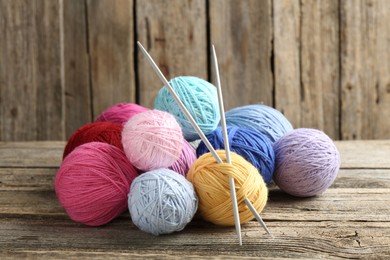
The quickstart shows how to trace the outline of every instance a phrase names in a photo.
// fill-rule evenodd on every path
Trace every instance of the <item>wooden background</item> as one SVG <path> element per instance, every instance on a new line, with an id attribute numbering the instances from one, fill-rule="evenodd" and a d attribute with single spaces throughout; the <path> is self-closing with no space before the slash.
<path id="1" fill-rule="evenodd" d="M 135 102 L 151 108 L 156 93 L 162 85 L 136 47 L 137 39 L 145 45 L 168 78 L 180 75 L 193 75 L 211 80 L 213 76 L 210 65 L 210 44 L 215 43 L 219 60 L 226 108 L 261 102 L 281 110 L 295 127 L 312 127 L 322 129 L 334 139 L 390 139 L 390 0 L 327 1 L 299 0 L 80 0 L 0 0 L 0 141 L 49 140 L 65 140 L 80 126 L 93 120 L 104 108 L 119 102 Z"/>

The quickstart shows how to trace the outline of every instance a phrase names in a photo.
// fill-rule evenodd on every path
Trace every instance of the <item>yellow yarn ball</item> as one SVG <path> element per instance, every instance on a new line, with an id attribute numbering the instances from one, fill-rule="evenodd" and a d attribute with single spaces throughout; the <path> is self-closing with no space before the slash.
<path id="1" fill-rule="evenodd" d="M 231 158 L 232 164 L 222 163 L 217 163 L 211 153 L 204 154 L 196 160 L 190 169 L 187 175 L 187 179 L 192 183 L 198 196 L 199 204 L 199 213 L 205 220 L 218 225 L 230 226 L 235 224 L 232 204 L 230 192 L 229 176 L 234 177 L 238 208 L 241 223 L 245 223 L 253 219 L 254 217 L 250 210 L 246 205 L 245 201 L 245 197 L 250 200 L 257 212 L 261 212 L 266 204 L 268 196 L 268 190 L 263 179 L 255 167 L 238 154 L 231 152 Z M 218 155 L 226 163 L 226 156 L 225 151 L 217 150 Z"/>

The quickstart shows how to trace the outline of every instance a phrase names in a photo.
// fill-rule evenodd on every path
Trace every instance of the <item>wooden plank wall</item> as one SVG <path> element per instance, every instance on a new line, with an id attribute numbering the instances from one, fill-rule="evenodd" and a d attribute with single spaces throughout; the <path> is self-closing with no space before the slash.
<path id="1" fill-rule="evenodd" d="M 162 85 L 136 47 L 136 41 L 140 40 L 153 56 L 167 77 L 171 78 L 180 75 L 193 75 L 213 81 L 214 75 L 210 65 L 210 44 L 215 43 L 219 60 L 226 108 L 255 103 L 263 103 L 280 109 L 295 127 L 313 127 L 323 130 L 334 139 L 390 139 L 390 25 L 390 0 L 327 1 L 295 0 L 122 0 L 0 0 L 0 141 L 53 140 L 65 140 L 80 126 L 93 120 L 106 107 L 119 102 L 136 102 L 152 108 L 155 94 Z"/>

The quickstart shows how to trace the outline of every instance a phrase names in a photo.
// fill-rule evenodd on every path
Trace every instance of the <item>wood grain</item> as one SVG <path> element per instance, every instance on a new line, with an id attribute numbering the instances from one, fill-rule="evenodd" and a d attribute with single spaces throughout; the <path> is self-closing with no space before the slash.
<path id="1" fill-rule="evenodd" d="M 390 162 L 389 158 L 390 152 L 390 145 L 389 140 L 372 140 L 368 141 L 357 140 L 348 142 L 342 141 L 335 142 L 336 146 L 341 154 L 341 168 L 367 168 L 376 169 L 380 168 L 385 169 L 390 169 Z"/>
<path id="2" fill-rule="evenodd" d="M 201 221 L 193 222 L 182 232 L 162 237 L 154 237 L 139 230 L 128 220 L 118 219 L 103 227 L 87 227 L 68 221 L 53 219 L 37 219 L 23 220 L 11 218 L 1 218 L 0 223 L 0 229 L 4 231 L 0 239 L 0 252 L 6 255 L 25 251 L 37 254 L 49 254 L 54 250 L 58 255 L 62 251 L 70 251 L 69 245 L 73 245 L 73 255 L 77 252 L 81 255 L 100 256 L 104 258 L 104 254 L 127 254 L 143 256 L 154 256 L 158 258 L 187 257 L 187 255 L 193 258 L 207 258 L 252 257 L 316 259 L 320 257 L 327 258 L 382 258 L 389 257 L 390 246 L 386 243 L 390 226 L 388 222 L 366 223 L 362 226 L 360 222 L 342 222 L 338 223 L 331 221 L 318 222 L 302 221 L 293 222 L 283 221 L 277 221 L 269 223 L 269 228 L 273 231 L 274 238 L 267 236 L 260 228 L 257 222 L 250 222 L 243 226 L 243 246 L 237 246 L 234 228 L 226 227 L 218 227 Z"/>
<path id="3" fill-rule="evenodd" d="M 340 139 L 339 132 L 339 83 L 340 85 L 339 72 L 339 1 L 335 0 L 329 1 L 312 1 L 301 1 L 300 12 L 300 71 L 301 75 L 300 90 L 300 102 L 294 109 L 297 113 L 300 109 L 301 116 L 299 126 L 320 129 L 329 135 L 332 139 Z"/>
<path id="4" fill-rule="evenodd" d="M 341 169 L 338 174 L 336 181 L 332 184 L 331 188 L 352 188 L 361 189 L 359 188 L 369 189 L 386 188 L 386 189 L 390 188 L 390 169 L 368 169 L 362 168 L 360 169 Z"/>
<path id="5" fill-rule="evenodd" d="M 273 2 L 273 9 L 274 37 L 273 41 L 274 67 L 274 89 L 275 107 L 284 114 L 294 127 L 299 127 L 301 122 L 300 99 L 301 74 L 300 57 L 300 39 L 301 35 L 300 28 L 300 6 L 298 0 L 281 0 Z"/>
<path id="6" fill-rule="evenodd" d="M 390 117 L 390 54 L 389 50 L 390 32 L 389 24 L 390 20 L 388 13 L 390 9 L 390 1 L 382 0 L 369 1 L 361 0 L 358 4 L 347 1 L 341 2 L 340 10 L 341 22 L 341 81 L 341 119 L 342 125 L 341 127 L 343 139 L 367 139 L 390 138 L 390 121 L 385 119 Z"/>
<path id="7" fill-rule="evenodd" d="M 187 75 L 196 76 L 207 80 L 207 45 L 206 0 L 200 0 L 185 1 L 177 0 L 143 0 L 141 1 L 136 1 L 137 25 L 137 38 L 144 46 L 151 55 L 165 76 L 168 80 L 174 77 Z M 156 94 L 163 85 L 146 60 L 140 52 L 137 52 L 138 56 L 138 64 L 137 68 L 139 81 L 139 86 L 138 91 L 140 104 L 153 109 Z"/>
<path id="8" fill-rule="evenodd" d="M 61 0 L 62 21 L 61 26 L 63 36 L 62 43 L 62 73 L 64 88 L 65 110 L 65 139 L 68 139 L 76 129 L 92 120 L 91 92 L 89 74 L 89 61 L 87 41 L 86 6 L 84 1 L 74 0 Z"/>
<path id="9" fill-rule="evenodd" d="M 210 1 L 209 11 L 211 44 L 215 45 L 218 59 L 221 79 L 221 83 L 224 93 L 224 104 L 226 109 L 250 104 L 263 103 L 270 106 L 273 106 L 273 77 L 271 68 L 272 36 L 273 31 L 272 22 L 272 4 L 270 0 L 256 1 L 258 0 L 247 0 L 243 1 L 239 0 L 229 1 L 220 0 L 216 1 Z M 212 80 L 215 84 L 215 74 L 212 68 Z"/>
<path id="10" fill-rule="evenodd" d="M 24 168 L 6 167 L 0 166 L 0 190 L 3 191 L 15 190 L 34 191 L 54 191 L 54 181 L 55 177 L 58 167 L 48 168 L 43 168 L 39 167 L 35 168 Z"/>
<path id="11" fill-rule="evenodd" d="M 53 142 L 48 141 L 44 142 L 17 142 L 13 143 L 9 142 L 0 142 L 0 162 L 1 167 L 32 167 L 48 168 L 57 167 L 61 164 L 62 158 L 63 150 L 65 146 L 65 142 Z"/>
<path id="12" fill-rule="evenodd" d="M 274 50 L 275 104 L 296 127 L 309 127 L 324 130 L 332 139 L 339 139 L 339 36 L 338 1 L 274 1 Z"/>
<path id="13" fill-rule="evenodd" d="M 59 1 L 11 1 L 1 0 L 0 5 L 0 30 L 1 34 L 0 41 L 0 57 L 1 61 L 0 72 L 0 139 L 12 141 L 19 140 L 56 140 L 64 138 L 64 121 L 62 116 L 63 110 L 61 76 L 61 58 L 59 46 L 61 45 L 60 32 Z"/>
<path id="14" fill-rule="evenodd" d="M 135 46 L 135 41 L 140 40 L 150 52 L 168 78 L 183 75 L 193 75 L 214 81 L 209 57 L 211 44 L 215 43 L 219 60 L 226 108 L 255 103 L 271 105 L 282 111 L 295 127 L 311 127 L 321 129 L 334 139 L 390 139 L 390 52 L 388 47 L 390 39 L 390 3 L 386 0 L 327 1 L 287 0 L 236 0 L 232 1 L 214 0 L 119 0 L 114 2 L 107 0 L 32 0 L 0 0 L 0 92 L 0 141 L 65 140 L 80 126 L 95 119 L 97 115 L 109 106 L 121 102 L 136 102 L 151 108 L 157 92 L 163 85 Z"/>
<path id="15" fill-rule="evenodd" d="M 38 149 L 42 148 L 57 149 L 62 149 L 65 147 L 66 143 L 65 141 L 30 141 L 26 142 L 0 142 L 0 149 L 11 149 L 9 150 L 18 149 L 26 149 L 24 148 L 31 149 Z M 57 155 L 55 154 L 52 156 L 54 157 Z"/>
<path id="16" fill-rule="evenodd" d="M 243 245 L 238 247 L 234 228 L 216 226 L 201 220 L 197 217 L 181 232 L 165 236 L 155 237 L 140 231 L 130 220 L 129 213 L 125 212 L 111 223 L 101 227 L 87 227 L 70 220 L 65 211 L 59 204 L 53 189 L 54 177 L 59 165 L 64 142 L 38 142 L 0 143 L 0 246 L 0 257 L 5 258 L 79 258 L 120 258 L 131 257 L 137 259 L 146 257 L 155 258 L 244 258 L 257 257 L 278 259 L 291 258 L 309 259 L 318 258 L 372 258 L 385 259 L 390 257 L 390 223 L 389 219 L 390 179 L 390 168 L 388 162 L 376 169 L 375 162 L 386 162 L 375 157 L 387 158 L 390 150 L 390 140 L 384 141 L 359 141 L 335 142 L 343 158 L 349 158 L 350 162 L 343 165 L 335 182 L 323 195 L 309 198 L 296 198 L 283 193 L 275 186 L 271 184 L 267 206 L 261 214 L 274 238 L 267 235 L 255 220 L 242 225 Z M 8 154 L 19 155 L 18 165 L 10 163 Z M 51 163 L 43 163 L 36 159 L 40 157 L 48 161 L 58 158 Z"/>
<path id="17" fill-rule="evenodd" d="M 109 0 L 87 0 L 88 32 L 88 44 L 91 70 L 90 73 L 92 88 L 92 101 L 93 111 L 92 115 L 94 119 L 105 109 L 117 103 L 124 102 L 135 102 L 135 84 L 134 61 L 134 43 L 133 0 L 118 0 L 113 2 Z"/>

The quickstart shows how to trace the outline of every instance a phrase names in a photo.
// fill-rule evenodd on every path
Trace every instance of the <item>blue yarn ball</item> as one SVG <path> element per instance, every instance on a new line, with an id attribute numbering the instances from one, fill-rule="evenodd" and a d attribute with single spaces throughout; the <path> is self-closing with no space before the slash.
<path id="1" fill-rule="evenodd" d="M 259 132 L 251 129 L 235 127 L 227 127 L 230 150 L 242 156 L 253 165 L 255 166 L 260 173 L 267 184 L 271 182 L 273 176 L 275 161 L 275 155 L 271 143 L 268 138 Z M 215 149 L 225 149 L 223 136 L 221 127 L 218 127 L 216 130 L 206 136 L 207 138 Z M 209 152 L 209 151 L 205 144 L 201 142 L 197 149 L 197 157 L 199 157 L 205 153 Z"/>
<path id="2" fill-rule="evenodd" d="M 166 234 L 182 230 L 191 221 L 197 210 L 198 202 L 195 191 L 191 183 L 183 176 L 171 170 L 162 168 L 144 173 L 133 180 L 128 197 L 128 206 L 131 217 L 134 224 L 143 231 L 155 235 Z"/>
<path id="3" fill-rule="evenodd" d="M 240 127 L 253 129 L 262 133 L 267 136 L 270 140 L 272 144 L 277 141 L 281 137 L 294 129 L 291 124 L 282 113 L 275 109 L 271 107 L 264 105 L 257 104 L 255 105 L 250 105 L 239 107 L 232 109 L 226 113 L 226 121 L 228 126 L 236 126 Z"/>
<path id="4" fill-rule="evenodd" d="M 205 80 L 191 76 L 180 76 L 170 80 L 170 84 L 198 125 L 205 135 L 213 131 L 217 127 L 220 120 L 218 105 L 217 91 L 215 86 Z M 155 109 L 161 110 L 170 113 L 175 117 L 182 129 L 184 137 L 189 142 L 199 139 L 199 135 L 196 132 L 179 107 L 174 99 L 166 88 L 167 87 L 162 87 L 156 97 L 154 103 Z"/>

